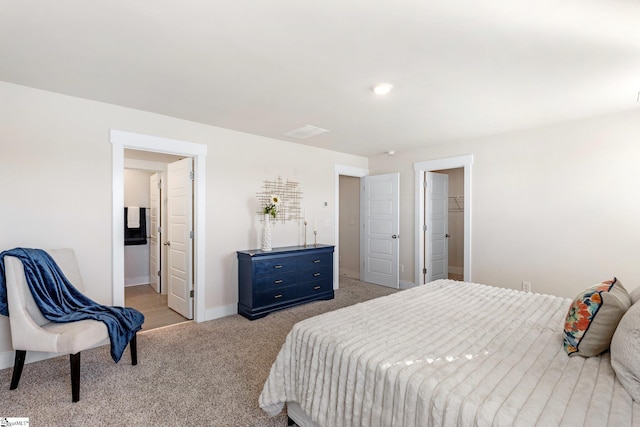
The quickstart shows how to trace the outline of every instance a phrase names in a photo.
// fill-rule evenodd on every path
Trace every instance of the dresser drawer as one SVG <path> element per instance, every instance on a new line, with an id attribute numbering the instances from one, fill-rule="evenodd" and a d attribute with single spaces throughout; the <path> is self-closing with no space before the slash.
<path id="1" fill-rule="evenodd" d="M 298 259 L 295 257 L 284 257 L 286 258 L 281 258 L 262 260 L 256 261 L 254 267 L 256 276 L 269 275 L 286 272 L 296 271 L 298 268 Z"/>
<path id="2" fill-rule="evenodd" d="M 291 286 L 289 287 L 285 287 L 278 289 L 274 289 L 265 291 L 257 292 L 255 302 L 256 306 L 267 306 L 286 302 L 298 298 L 298 290 L 297 286 Z"/>
<path id="3" fill-rule="evenodd" d="M 334 299 L 333 282 L 333 246 L 320 244 L 312 247 L 306 245 L 275 248 L 269 252 L 258 250 L 237 251 L 238 265 L 238 313 L 251 320 L 259 319 L 273 312 L 313 301 Z"/>
<path id="4" fill-rule="evenodd" d="M 303 282 L 316 281 L 326 279 L 331 279 L 333 271 L 331 266 L 327 266 L 323 267 L 319 267 L 314 269 L 299 271 L 298 281 L 302 283 Z"/>
<path id="5" fill-rule="evenodd" d="M 264 290 L 277 289 L 296 284 L 297 282 L 298 276 L 297 272 L 293 271 L 295 272 L 284 273 L 265 276 L 256 277 L 255 282 L 255 289 L 259 292 Z"/>
<path id="6" fill-rule="evenodd" d="M 322 266 L 328 266 L 332 265 L 333 259 L 333 253 L 322 253 L 318 254 L 314 254 L 304 255 L 299 257 L 299 270 L 311 269 L 315 269 Z"/>
<path id="7" fill-rule="evenodd" d="M 323 281 L 311 282 L 306 282 L 299 285 L 299 296 L 302 297 L 310 296 L 316 293 L 320 293 L 330 291 L 333 289 L 332 282 L 329 280 L 321 280 Z"/>

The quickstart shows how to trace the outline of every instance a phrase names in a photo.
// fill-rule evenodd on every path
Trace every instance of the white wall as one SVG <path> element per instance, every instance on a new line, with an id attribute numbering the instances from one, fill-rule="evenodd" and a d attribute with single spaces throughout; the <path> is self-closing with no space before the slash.
<path id="1" fill-rule="evenodd" d="M 186 141 L 207 145 L 206 256 L 206 285 L 205 305 L 207 312 L 224 313 L 234 310 L 237 303 L 237 266 L 235 250 L 259 247 L 259 230 L 257 193 L 265 179 L 287 178 L 301 183 L 304 204 L 310 218 L 318 218 L 318 239 L 320 243 L 334 244 L 334 164 L 366 168 L 369 162 L 363 158 L 233 131 L 141 111 L 71 97 L 0 82 L 0 180 L 4 185 L 0 208 L 0 250 L 21 246 L 46 248 L 68 247 L 75 248 L 88 296 L 101 303 L 112 303 L 111 217 L 112 195 L 112 145 L 109 141 L 110 128 Z M 275 225 L 273 232 L 274 246 L 293 245 L 301 242 L 302 226 L 298 224 Z M 7 318 L 0 317 L 0 368 L 13 364 Z M 328 208 L 322 208 L 322 201 L 330 201 Z"/>
<path id="2" fill-rule="evenodd" d="M 631 290 L 640 282 L 640 264 L 637 260 L 640 243 L 640 200 L 638 196 L 640 145 L 640 110 L 626 113 L 573 122 L 555 126 L 401 152 L 392 157 L 383 155 L 370 158 L 369 168 L 372 174 L 399 171 L 401 175 L 401 233 L 400 262 L 406 265 L 401 279 L 413 282 L 414 248 L 414 162 L 470 154 L 474 157 L 472 183 L 472 281 L 519 289 L 523 280 L 532 281 L 534 291 L 572 298 L 585 287 L 616 275 Z"/>

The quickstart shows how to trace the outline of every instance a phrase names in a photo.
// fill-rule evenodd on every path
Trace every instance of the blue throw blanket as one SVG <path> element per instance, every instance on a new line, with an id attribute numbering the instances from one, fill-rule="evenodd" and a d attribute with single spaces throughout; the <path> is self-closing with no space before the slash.
<path id="1" fill-rule="evenodd" d="M 37 249 L 17 248 L 0 253 L 0 314 L 8 316 L 8 311 L 4 259 L 4 256 L 12 256 L 21 260 L 24 266 L 25 276 L 33 297 L 37 305 L 45 318 L 53 322 L 64 323 L 88 319 L 98 320 L 104 322 L 108 329 L 111 345 L 111 355 L 115 363 L 119 361 L 127 345 L 135 334 L 141 327 L 144 320 L 143 314 L 132 308 L 106 306 L 96 303 L 79 292 L 69 281 L 49 254 L 43 250 Z"/>

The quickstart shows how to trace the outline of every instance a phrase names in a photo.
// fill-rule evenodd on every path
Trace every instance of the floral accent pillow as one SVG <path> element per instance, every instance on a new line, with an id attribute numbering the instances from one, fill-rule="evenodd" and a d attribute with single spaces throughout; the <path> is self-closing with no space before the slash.
<path id="1" fill-rule="evenodd" d="M 578 355 L 588 357 L 599 355 L 609 348 L 613 335 L 620 320 L 631 305 L 630 295 L 615 277 L 613 280 L 600 283 L 588 288 L 576 297 L 569 309 L 566 317 L 564 329 L 564 347 L 569 356 Z"/>

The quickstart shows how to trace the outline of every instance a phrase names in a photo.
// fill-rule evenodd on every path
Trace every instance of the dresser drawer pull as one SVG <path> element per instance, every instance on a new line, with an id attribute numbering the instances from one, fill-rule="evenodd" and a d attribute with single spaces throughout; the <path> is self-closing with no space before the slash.
<path id="1" fill-rule="evenodd" d="M 312 262 L 314 263 L 319 263 L 322 261 L 319 259 L 317 259 Z"/>
<path id="2" fill-rule="evenodd" d="M 283 282 L 283 280 L 276 280 L 275 279 L 274 284 L 279 284 Z"/>
<path id="3" fill-rule="evenodd" d="M 280 294 L 278 294 L 274 296 L 274 299 L 277 299 L 282 297 L 284 295 Z"/>
<path id="4" fill-rule="evenodd" d="M 275 265 L 274 267 L 275 269 L 279 269 L 282 268 L 282 265 Z"/>
<path id="5" fill-rule="evenodd" d="M 320 273 L 314 273 L 313 276 L 316 277 L 320 276 L 322 274 Z"/>
<path id="6" fill-rule="evenodd" d="M 316 290 L 320 289 L 322 287 L 318 286 L 314 286 L 313 289 Z"/>

